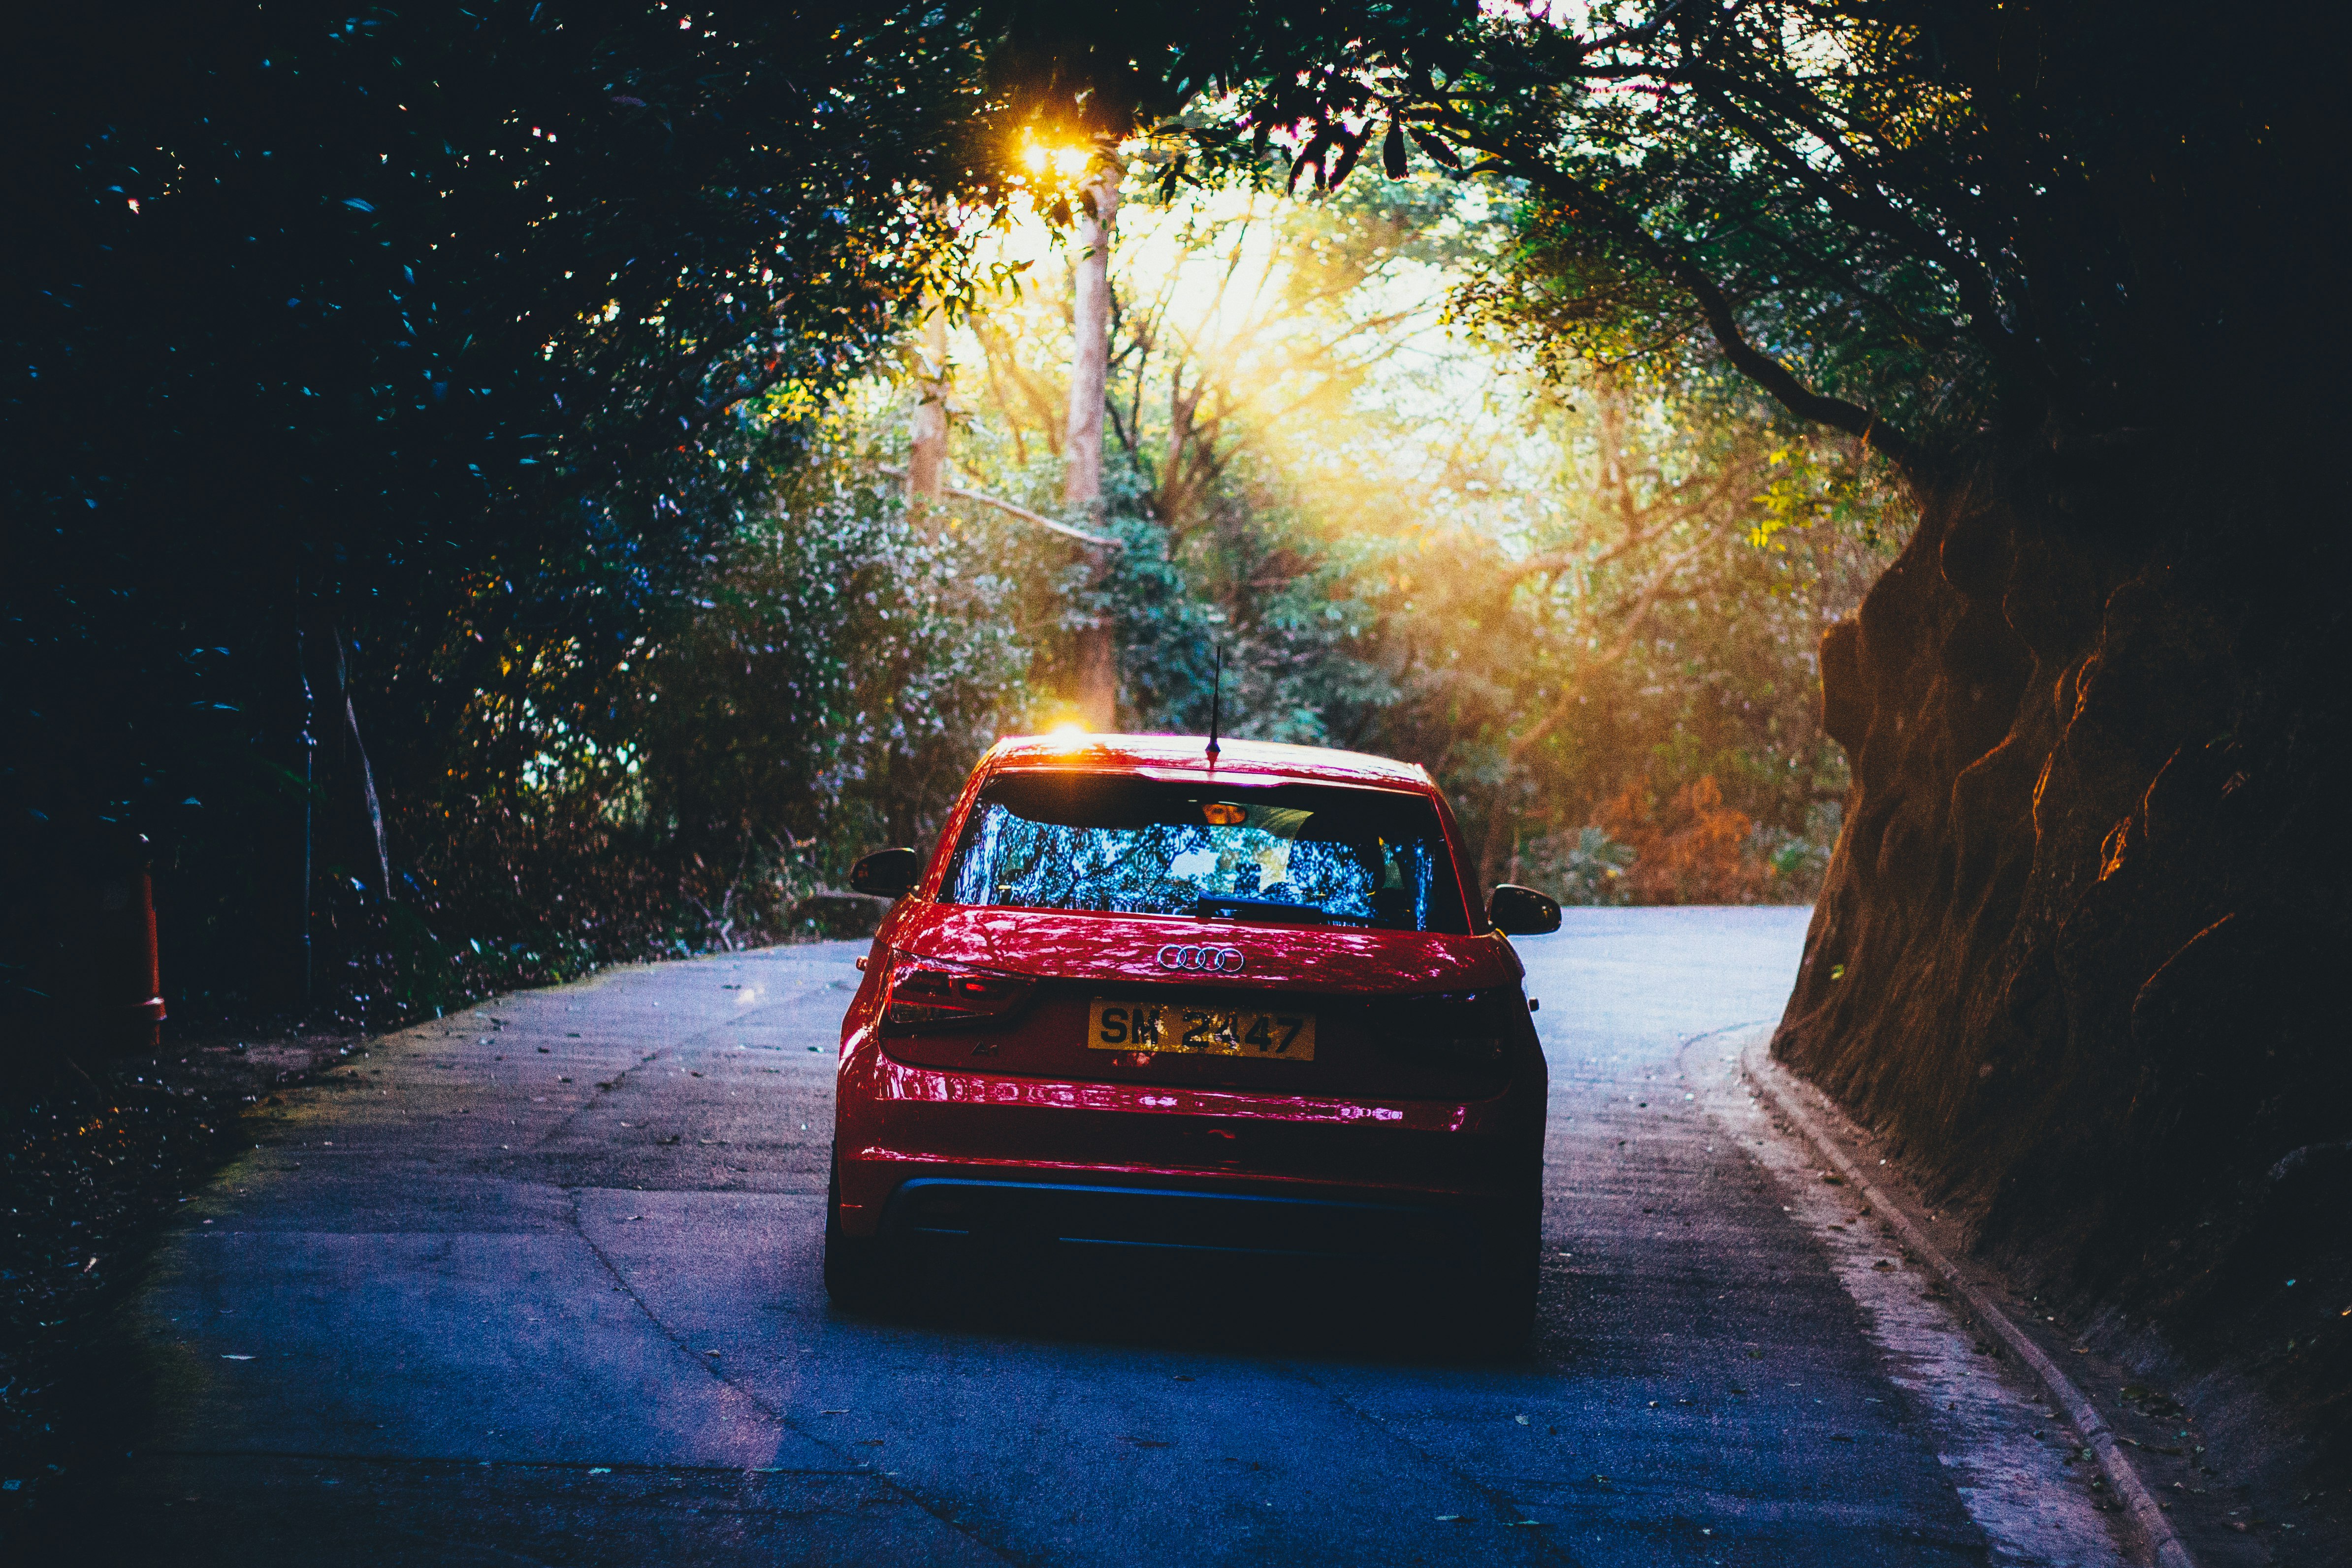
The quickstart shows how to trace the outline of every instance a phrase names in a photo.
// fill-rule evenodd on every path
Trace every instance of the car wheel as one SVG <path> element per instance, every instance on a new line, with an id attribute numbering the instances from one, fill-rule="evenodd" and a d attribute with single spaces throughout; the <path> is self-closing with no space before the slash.
<path id="1" fill-rule="evenodd" d="M 1487 1260 L 1468 1283 L 1461 1307 L 1464 1346 L 1474 1357 L 1485 1359 L 1513 1359 L 1528 1354 L 1537 1315 L 1539 1272 L 1539 1244 L 1532 1239 L 1511 1245 Z"/>
<path id="2" fill-rule="evenodd" d="M 887 1305 L 894 1298 L 898 1270 L 893 1251 L 881 1238 L 853 1238 L 843 1233 L 839 1222 L 839 1187 L 837 1155 L 828 1180 L 824 1241 L 823 1278 L 829 1297 L 840 1306 L 871 1311 Z"/>

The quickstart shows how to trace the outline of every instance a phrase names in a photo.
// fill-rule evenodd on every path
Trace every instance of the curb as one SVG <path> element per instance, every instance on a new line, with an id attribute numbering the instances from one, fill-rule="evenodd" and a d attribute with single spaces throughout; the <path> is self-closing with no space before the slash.
<path id="1" fill-rule="evenodd" d="M 2056 1364 L 1949 1260 L 1900 1207 L 1864 1173 L 1800 1097 L 1801 1082 L 1769 1059 L 1769 1036 L 1766 1034 L 1741 1051 L 1741 1071 L 1842 1177 L 1892 1225 L 1909 1251 L 1934 1270 L 2037 1376 L 2092 1451 L 2116 1497 L 2123 1501 L 2155 1568 L 2197 1568 L 2196 1562 L 2095 1406 Z"/>

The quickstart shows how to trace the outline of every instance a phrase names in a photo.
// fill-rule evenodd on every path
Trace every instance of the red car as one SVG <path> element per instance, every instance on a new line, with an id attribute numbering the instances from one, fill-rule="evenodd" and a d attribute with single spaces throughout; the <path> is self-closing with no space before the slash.
<path id="1" fill-rule="evenodd" d="M 852 885 L 894 896 L 844 1022 L 825 1239 L 825 1283 L 837 1300 L 884 1302 L 908 1245 L 935 1236 L 1386 1260 L 1463 1282 L 1473 1330 L 1498 1343 L 1525 1339 L 1534 1305 L 1547 1074 L 1508 934 L 1556 930 L 1559 905 L 1534 890 L 1504 885 L 1480 908 L 1450 809 L 1423 768 L 1347 751 L 1174 736 L 1009 738 L 981 759 L 927 862 L 912 849 L 882 850 L 858 862 Z"/>

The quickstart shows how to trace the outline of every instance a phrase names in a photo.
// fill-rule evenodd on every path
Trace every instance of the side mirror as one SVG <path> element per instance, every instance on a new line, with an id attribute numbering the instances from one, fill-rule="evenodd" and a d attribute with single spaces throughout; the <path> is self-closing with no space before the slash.
<path id="1" fill-rule="evenodd" d="M 857 893 L 894 898 L 908 894 L 919 880 L 924 868 L 919 852 L 913 848 L 889 848 L 870 853 L 855 863 L 849 877 L 851 888 Z"/>
<path id="2" fill-rule="evenodd" d="M 1508 883 L 1495 886 L 1487 904 L 1487 918 L 1496 929 L 1507 935 L 1540 935 L 1557 931 L 1561 925 L 1561 909 L 1555 900 L 1534 889 Z"/>

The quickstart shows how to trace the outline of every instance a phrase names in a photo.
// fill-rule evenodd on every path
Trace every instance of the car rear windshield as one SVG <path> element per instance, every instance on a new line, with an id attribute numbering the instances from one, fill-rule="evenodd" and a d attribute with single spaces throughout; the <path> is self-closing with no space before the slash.
<path id="1" fill-rule="evenodd" d="M 972 810 L 941 893 L 946 901 L 962 904 L 1252 920 L 1289 925 L 1342 925 L 1399 930 L 1466 932 L 1466 915 L 1437 814 L 1428 798 L 1413 793 L 1296 783 L 1180 782 L 1068 771 L 1000 774 L 986 785 Z"/>

